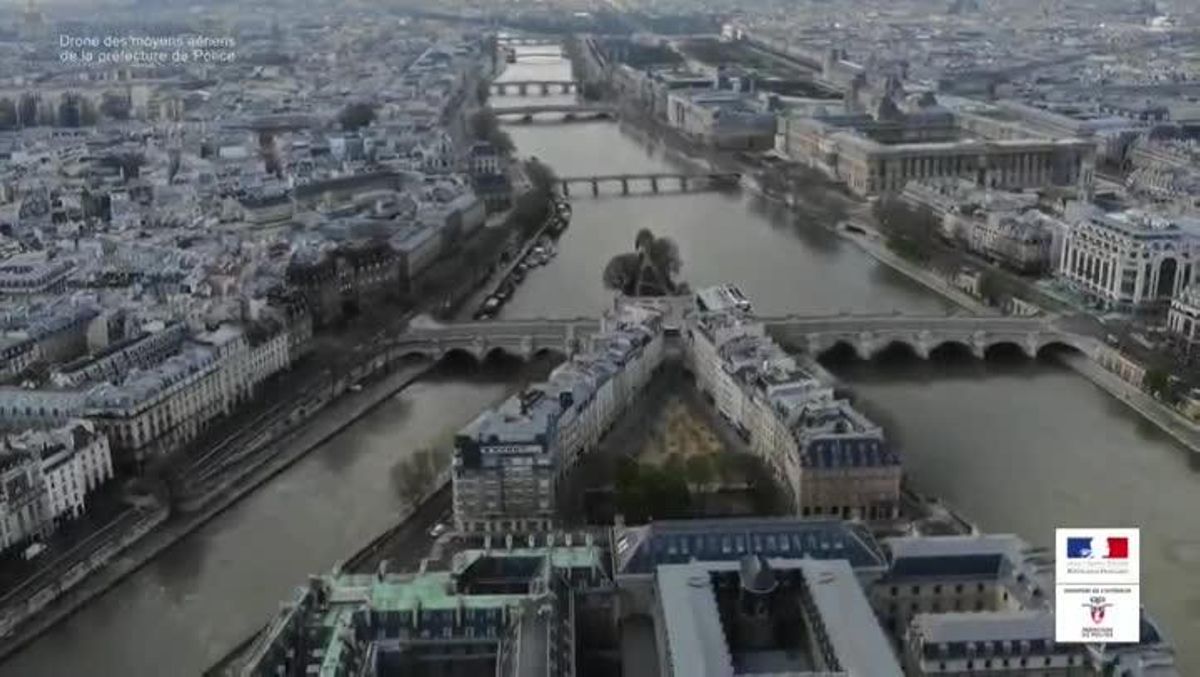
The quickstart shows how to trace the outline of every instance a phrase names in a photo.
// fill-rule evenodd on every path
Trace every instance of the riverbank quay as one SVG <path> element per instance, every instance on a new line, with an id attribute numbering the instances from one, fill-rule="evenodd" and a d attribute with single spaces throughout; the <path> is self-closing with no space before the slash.
<path id="1" fill-rule="evenodd" d="M 212 500 L 197 512 L 175 514 L 162 520 L 72 589 L 66 592 L 15 628 L 13 634 L 0 640 L 0 661 L 12 654 L 150 562 L 178 541 L 201 527 L 304 456 L 310 451 L 334 436 L 392 396 L 424 375 L 433 365 L 425 363 L 399 369 L 356 392 L 350 392 L 309 418 L 306 423 L 275 440 L 273 444 L 279 451 L 228 485 L 218 499 Z"/>
<path id="2" fill-rule="evenodd" d="M 550 232 L 557 219 L 568 218 L 561 210 L 557 200 L 549 200 L 549 212 L 538 230 L 529 236 L 507 263 L 499 265 L 500 252 L 497 252 L 497 263 L 487 277 L 476 284 L 469 293 L 458 299 L 452 307 L 451 315 L 457 320 L 464 321 L 473 320 L 472 315 L 488 297 L 495 295 L 505 283 L 511 279 L 514 271 L 521 264 L 542 238 Z"/>

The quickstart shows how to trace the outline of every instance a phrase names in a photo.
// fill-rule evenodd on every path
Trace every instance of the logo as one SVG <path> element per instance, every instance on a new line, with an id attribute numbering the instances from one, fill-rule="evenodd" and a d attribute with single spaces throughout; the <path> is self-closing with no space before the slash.
<path id="1" fill-rule="evenodd" d="M 1067 537 L 1066 542 L 1066 553 L 1068 559 L 1115 559 L 1124 560 L 1129 558 L 1129 539 L 1125 537 L 1110 537 L 1104 538 L 1082 537 Z"/>
<path id="2" fill-rule="evenodd" d="M 1089 601 L 1081 605 L 1089 609 L 1092 622 L 1097 625 L 1101 624 L 1105 620 L 1106 609 L 1114 605 L 1106 601 L 1105 596 L 1091 596 Z"/>

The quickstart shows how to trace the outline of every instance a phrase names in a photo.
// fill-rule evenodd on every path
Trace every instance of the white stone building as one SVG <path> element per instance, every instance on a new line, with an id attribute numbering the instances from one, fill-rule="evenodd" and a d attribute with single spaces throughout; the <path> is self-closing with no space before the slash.
<path id="1" fill-rule="evenodd" d="M 688 320 L 686 344 L 699 389 L 711 397 L 717 410 L 773 472 L 791 498 L 796 514 L 885 520 L 894 517 L 898 509 L 900 478 L 900 458 L 889 449 L 880 427 L 855 410 L 848 402 L 835 400 L 833 390 L 797 365 L 796 361 L 766 335 L 764 325 L 752 316 L 748 301 L 736 288 L 725 286 L 698 291 L 695 311 Z"/>
<path id="2" fill-rule="evenodd" d="M 1200 288 L 1193 283 L 1172 299 L 1168 316 L 1167 328 L 1170 332 L 1190 353 L 1200 341 Z"/>
<path id="3" fill-rule="evenodd" d="M 0 454 L 0 476 L 3 480 L 0 490 L 0 548 L 7 548 L 51 532 L 60 521 L 75 519 L 85 514 L 87 495 L 113 477 L 113 467 L 108 439 L 90 422 L 76 419 L 61 427 L 47 430 L 29 430 L 6 438 Z"/>
<path id="4" fill-rule="evenodd" d="M 1057 270 L 1060 277 L 1101 307 L 1120 312 L 1160 311 L 1178 294 L 1194 280 L 1194 261 L 1200 250 L 1200 222 L 1193 219 L 1172 219 L 1139 212 L 1104 213 L 1092 205 L 1073 203 L 1067 208 L 1067 226 Z"/>

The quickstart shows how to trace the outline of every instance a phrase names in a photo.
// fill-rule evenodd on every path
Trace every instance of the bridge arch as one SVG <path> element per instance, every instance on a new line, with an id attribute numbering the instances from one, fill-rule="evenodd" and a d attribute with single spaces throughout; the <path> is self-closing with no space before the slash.
<path id="1" fill-rule="evenodd" d="M 482 357 L 481 362 L 485 363 L 498 362 L 514 359 L 518 360 L 522 359 L 522 355 L 504 346 L 492 346 L 485 351 Z"/>
<path id="2" fill-rule="evenodd" d="M 483 355 L 479 352 L 470 348 L 462 347 L 454 347 L 443 350 L 438 356 L 438 361 L 455 360 L 479 363 L 482 361 Z"/>
<path id="3" fill-rule="evenodd" d="M 535 347 L 531 352 L 530 359 L 540 359 L 548 357 L 555 357 L 564 358 L 568 356 L 567 351 L 561 346 L 554 346 L 548 345 Z"/>
<path id="4" fill-rule="evenodd" d="M 417 347 L 413 346 L 400 349 L 395 353 L 395 358 L 402 361 L 407 360 L 431 360 L 436 357 L 440 359 L 440 356 L 436 355 L 434 351 L 428 348 Z"/>
<path id="5" fill-rule="evenodd" d="M 1036 353 L 1031 353 L 1029 347 L 1026 343 L 1012 339 L 1000 339 L 988 343 L 984 348 L 984 359 L 1002 359 L 1006 357 L 1019 355 L 1028 358 L 1036 357 Z"/>
<path id="6" fill-rule="evenodd" d="M 905 360 L 920 359 L 925 357 L 917 344 L 905 338 L 893 338 L 881 342 L 870 351 L 870 359 L 875 360 L 889 360 L 898 359 Z"/>
<path id="7" fill-rule="evenodd" d="M 1069 337 L 1064 336 L 1062 337 L 1053 337 L 1044 339 L 1038 342 L 1034 355 L 1035 357 L 1040 358 L 1048 357 L 1056 353 L 1071 353 L 1088 354 L 1088 347 Z"/>
<path id="8" fill-rule="evenodd" d="M 830 360 L 835 362 L 844 361 L 865 360 L 868 356 L 864 355 L 856 341 L 848 338 L 841 338 L 823 345 L 818 344 L 813 347 L 812 351 L 819 359 Z"/>
<path id="9" fill-rule="evenodd" d="M 928 353 L 929 359 L 962 359 L 974 357 L 974 352 L 971 345 L 965 341 L 954 339 L 949 339 L 938 342 L 932 346 Z"/>

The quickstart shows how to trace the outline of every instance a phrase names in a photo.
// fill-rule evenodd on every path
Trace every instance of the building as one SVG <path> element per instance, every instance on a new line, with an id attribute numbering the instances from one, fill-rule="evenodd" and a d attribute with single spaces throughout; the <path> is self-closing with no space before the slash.
<path id="1" fill-rule="evenodd" d="M 836 400 L 832 390 L 767 337 L 764 325 L 753 317 L 749 301 L 736 287 L 726 286 L 698 290 L 686 333 L 687 357 L 696 375 L 697 387 L 710 399 L 718 413 L 737 431 L 752 452 L 761 458 L 790 497 L 797 515 L 856 517 L 873 520 L 891 519 L 898 515 L 901 468 L 899 456 L 889 447 L 881 429 L 845 401 Z"/>
<path id="2" fill-rule="evenodd" d="M 76 268 L 75 261 L 66 257 L 55 257 L 39 252 L 30 252 L 10 257 L 0 262 L 0 294 L 19 296 L 24 296 L 60 293 L 65 290 L 68 278 Z"/>
<path id="3" fill-rule="evenodd" d="M 45 499 L 48 508 L 45 518 L 56 521 L 80 517 L 85 511 L 85 497 L 91 492 L 113 477 L 113 464 L 108 440 L 90 421 L 76 419 L 59 428 L 44 430 L 30 430 L 8 437 L 5 442 L 5 452 L 20 451 L 32 453 L 41 459 Z"/>
<path id="4" fill-rule="evenodd" d="M 1064 222 L 1039 210 L 1039 195 L 1029 192 L 1017 193 L 981 188 L 964 178 L 911 180 L 900 197 L 913 206 L 932 211 L 942 222 L 941 235 L 981 256 L 1019 272 L 1032 274 L 1053 271 L 1059 259 L 1067 226 Z"/>
<path id="5" fill-rule="evenodd" d="M 746 554 L 737 561 L 696 561 L 684 564 L 660 564 L 655 574 L 658 603 L 655 614 L 661 675 L 694 677 L 740 675 L 825 674 L 901 677 L 901 668 L 867 601 L 853 569 L 846 560 L 770 559 L 758 554 Z"/>
<path id="6" fill-rule="evenodd" d="M 362 307 L 373 299 L 401 292 L 400 273 L 401 256 L 386 243 L 374 241 L 355 241 L 340 245 L 328 251 L 315 252 L 311 257 L 294 259 L 288 266 L 286 274 L 288 284 L 303 294 L 316 326 L 324 326 L 339 319 L 348 310 Z"/>
<path id="7" fill-rule="evenodd" d="M 54 524 L 48 514 L 49 508 L 45 493 L 45 483 L 42 463 L 38 453 L 21 450 L 8 452 L 0 453 L 0 549 L 6 550 L 48 533 Z"/>
<path id="8" fill-rule="evenodd" d="M 611 590 L 611 578 L 606 574 L 602 549 L 590 544 L 466 551 L 456 553 L 448 570 L 424 570 L 416 574 L 336 574 L 311 578 L 308 586 L 300 589 L 251 647 L 235 674 L 245 677 L 274 677 L 278 675 L 360 675 L 364 677 L 396 677 L 419 674 L 466 675 L 495 675 L 499 677 L 571 677 L 577 674 L 575 645 L 576 625 L 587 616 L 587 596 Z"/>
<path id="9" fill-rule="evenodd" d="M 1168 316 L 1167 329 L 1176 341 L 1190 354 L 1200 341 L 1200 287 L 1192 283 L 1172 299 Z"/>
<path id="10" fill-rule="evenodd" d="M 966 228 L 968 249 L 1018 272 L 1036 274 L 1051 269 L 1051 254 L 1053 242 L 1053 231 L 1043 225 L 1048 218 L 1037 212 L 1028 212 L 1020 214 L 988 214 L 983 218 L 971 219 L 970 225 Z"/>
<path id="11" fill-rule="evenodd" d="M 927 102 L 905 113 L 885 96 L 874 116 L 842 113 L 813 117 L 782 117 L 776 147 L 789 159 L 819 169 L 863 196 L 902 192 L 909 181 L 934 178 L 964 178 L 982 187 L 1010 190 L 1073 185 L 1089 196 L 1093 182 L 1095 144 L 1075 138 L 1045 138 L 1032 132 L 1020 137 L 990 137 L 979 127 L 972 128 L 963 116 Z"/>
<path id="12" fill-rule="evenodd" d="M 659 312 L 632 304 L 614 310 L 603 319 L 600 333 L 593 337 L 590 345 L 555 370 L 547 382 L 530 387 L 491 410 L 485 411 L 456 435 L 453 468 L 454 508 L 457 528 L 462 531 L 549 530 L 558 505 L 557 484 L 579 456 L 593 448 L 601 436 L 633 401 L 662 361 L 663 328 Z"/>
<path id="13" fill-rule="evenodd" d="M 57 367 L 51 375 L 52 382 L 58 387 L 78 387 L 89 382 L 98 382 L 119 378 L 132 369 L 145 368 L 160 362 L 181 348 L 188 335 L 186 326 L 179 321 L 139 335 L 116 342 L 95 354 L 82 357 Z"/>
<path id="14" fill-rule="evenodd" d="M 881 429 L 844 400 L 811 402 L 800 412 L 795 434 L 800 457 L 799 490 L 799 514 L 804 515 L 881 519 L 899 516 L 899 508 L 897 495 L 901 477 L 900 457 L 890 448 Z"/>
<path id="15" fill-rule="evenodd" d="M 86 512 L 86 496 L 113 477 L 113 467 L 108 440 L 90 421 L 72 420 L 60 428 L 31 430 L 8 436 L 0 453 L 0 475 L 3 481 L 0 487 L 3 499 L 0 503 L 0 550 L 49 534 L 60 522 L 78 518 Z"/>
<path id="16" fill-rule="evenodd" d="M 667 118 L 669 124 L 701 143 L 719 148 L 732 149 L 759 150 L 772 148 L 774 142 L 776 123 L 774 114 L 762 109 L 753 98 L 741 92 L 722 90 L 679 90 L 668 93 Z"/>
<path id="17" fill-rule="evenodd" d="M 959 675 L 982 671 L 1002 671 L 1008 674 L 1051 675 L 1093 675 L 1110 674 L 1177 675 L 1172 654 L 1153 623 L 1143 618 L 1141 642 L 1134 645 L 1057 644 L 1054 640 L 1054 562 L 1047 550 L 1033 547 L 1014 535 L 992 535 L 899 537 L 882 540 L 889 561 L 887 573 L 872 585 L 870 596 L 884 627 L 901 645 L 906 675 Z"/>
<path id="18" fill-rule="evenodd" d="M 1100 307 L 1117 312 L 1152 312 L 1165 310 L 1170 301 L 1194 280 L 1193 265 L 1195 257 L 1200 250 L 1200 221 L 1184 218 L 1172 218 L 1135 211 L 1106 213 L 1094 205 L 1074 203 L 1068 205 L 1066 219 L 1068 225 L 1060 258 L 1057 263 L 1057 273 L 1060 278 Z"/>

